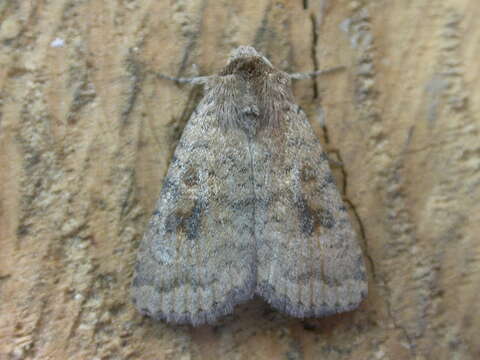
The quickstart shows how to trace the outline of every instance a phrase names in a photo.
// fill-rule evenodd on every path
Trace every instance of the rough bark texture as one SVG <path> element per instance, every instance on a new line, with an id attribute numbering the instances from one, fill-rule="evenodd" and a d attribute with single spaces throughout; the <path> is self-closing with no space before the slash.
<path id="1" fill-rule="evenodd" d="M 480 359 L 480 143 L 479 138 L 480 88 L 480 33 L 478 0 L 358 1 L 234 1 L 115 1 L 0 1 L 0 359 Z M 155 71 L 173 75 L 194 75 L 194 63 L 203 75 L 221 68 L 231 48 L 251 43 L 285 71 L 305 71 L 345 64 L 346 70 L 295 84 L 295 95 L 331 155 L 337 181 L 347 200 L 369 262 L 369 296 L 357 311 L 318 320 L 296 320 L 272 311 L 260 299 L 238 307 L 235 313 L 213 327 L 170 326 L 140 317 L 130 302 L 128 292 L 136 250 L 178 138 L 201 93 L 197 88 L 181 87 L 156 77 Z"/>

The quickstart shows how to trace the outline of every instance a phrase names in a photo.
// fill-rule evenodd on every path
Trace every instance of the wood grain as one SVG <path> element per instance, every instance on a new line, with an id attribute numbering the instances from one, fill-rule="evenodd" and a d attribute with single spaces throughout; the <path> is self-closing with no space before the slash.
<path id="1" fill-rule="evenodd" d="M 475 359 L 480 357 L 480 188 L 480 88 L 478 60 L 480 56 L 480 10 L 477 0 L 414 1 L 220 1 L 51 1 L 3 1 L 0 6 L 0 358 L 20 359 L 396 359 Z M 244 305 L 215 327 L 190 328 L 169 326 L 140 317 L 127 297 L 137 248 L 178 138 L 200 95 L 197 88 L 181 87 L 156 77 L 155 73 L 188 76 L 196 73 L 209 74 L 221 68 L 231 48 L 244 44 L 252 44 L 284 71 L 308 71 L 345 64 L 347 70 L 296 83 L 294 93 L 330 154 L 337 182 L 342 189 L 369 260 L 369 296 L 358 311 L 323 319 L 299 321 L 273 311 L 260 299 Z"/>

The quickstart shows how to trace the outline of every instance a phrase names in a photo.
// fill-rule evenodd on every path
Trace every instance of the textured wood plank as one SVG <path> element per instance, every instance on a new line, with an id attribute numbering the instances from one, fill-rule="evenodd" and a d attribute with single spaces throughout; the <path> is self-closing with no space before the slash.
<path id="1" fill-rule="evenodd" d="M 115 358 L 126 359 L 282 359 L 383 359 L 474 359 L 479 357 L 480 308 L 478 296 L 480 289 L 480 165 L 479 120 L 480 108 L 478 0 L 414 1 L 209 1 L 56 1 L 3 1 L 0 6 L 0 358 L 53 359 Z M 242 306 L 215 327 L 194 328 L 169 326 L 141 318 L 129 301 L 128 292 L 136 250 L 178 138 L 199 97 L 199 91 L 157 79 L 153 72 L 188 76 L 196 73 L 207 74 L 221 68 L 231 48 L 251 43 L 285 71 L 306 71 L 346 64 L 347 70 L 295 85 L 295 95 L 333 159 L 340 160 L 334 169 L 369 258 L 369 297 L 358 311 L 319 320 L 299 321 L 276 313 L 260 300 Z"/>

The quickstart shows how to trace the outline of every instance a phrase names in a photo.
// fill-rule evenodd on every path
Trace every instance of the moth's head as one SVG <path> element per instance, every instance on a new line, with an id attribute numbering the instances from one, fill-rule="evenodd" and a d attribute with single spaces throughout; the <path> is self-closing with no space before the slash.
<path id="1" fill-rule="evenodd" d="M 245 74 L 258 75 L 264 72 L 270 72 L 273 68 L 273 66 L 267 58 L 258 52 L 252 46 L 241 46 L 231 51 L 227 64 L 221 72 L 221 75 L 227 75 L 236 73 L 239 74 Z"/>
<path id="2" fill-rule="evenodd" d="M 237 61 L 241 59 L 245 60 L 249 58 L 257 58 L 265 63 L 271 67 L 273 67 L 273 66 L 267 58 L 260 53 L 254 48 L 250 46 L 240 46 L 235 49 L 231 51 L 228 62 L 230 63 L 234 61 Z"/>

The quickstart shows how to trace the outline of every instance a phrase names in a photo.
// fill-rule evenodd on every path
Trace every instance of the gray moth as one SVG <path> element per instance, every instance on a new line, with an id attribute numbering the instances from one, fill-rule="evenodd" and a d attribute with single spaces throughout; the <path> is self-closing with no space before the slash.
<path id="1" fill-rule="evenodd" d="M 141 313 L 166 322 L 197 325 L 214 322 L 220 317 L 233 312 L 234 306 L 259 295 L 274 308 L 294 317 L 320 317 L 355 309 L 367 294 L 367 278 L 363 256 L 345 206 L 339 194 L 325 154 L 304 113 L 294 101 L 291 89 L 291 81 L 316 74 L 288 74 L 277 69 L 252 47 L 242 46 L 233 51 L 226 66 L 217 75 L 185 79 L 170 79 L 204 85 L 204 97 L 188 121 L 175 152 L 152 217 L 140 245 L 131 291 L 134 303 Z"/>

